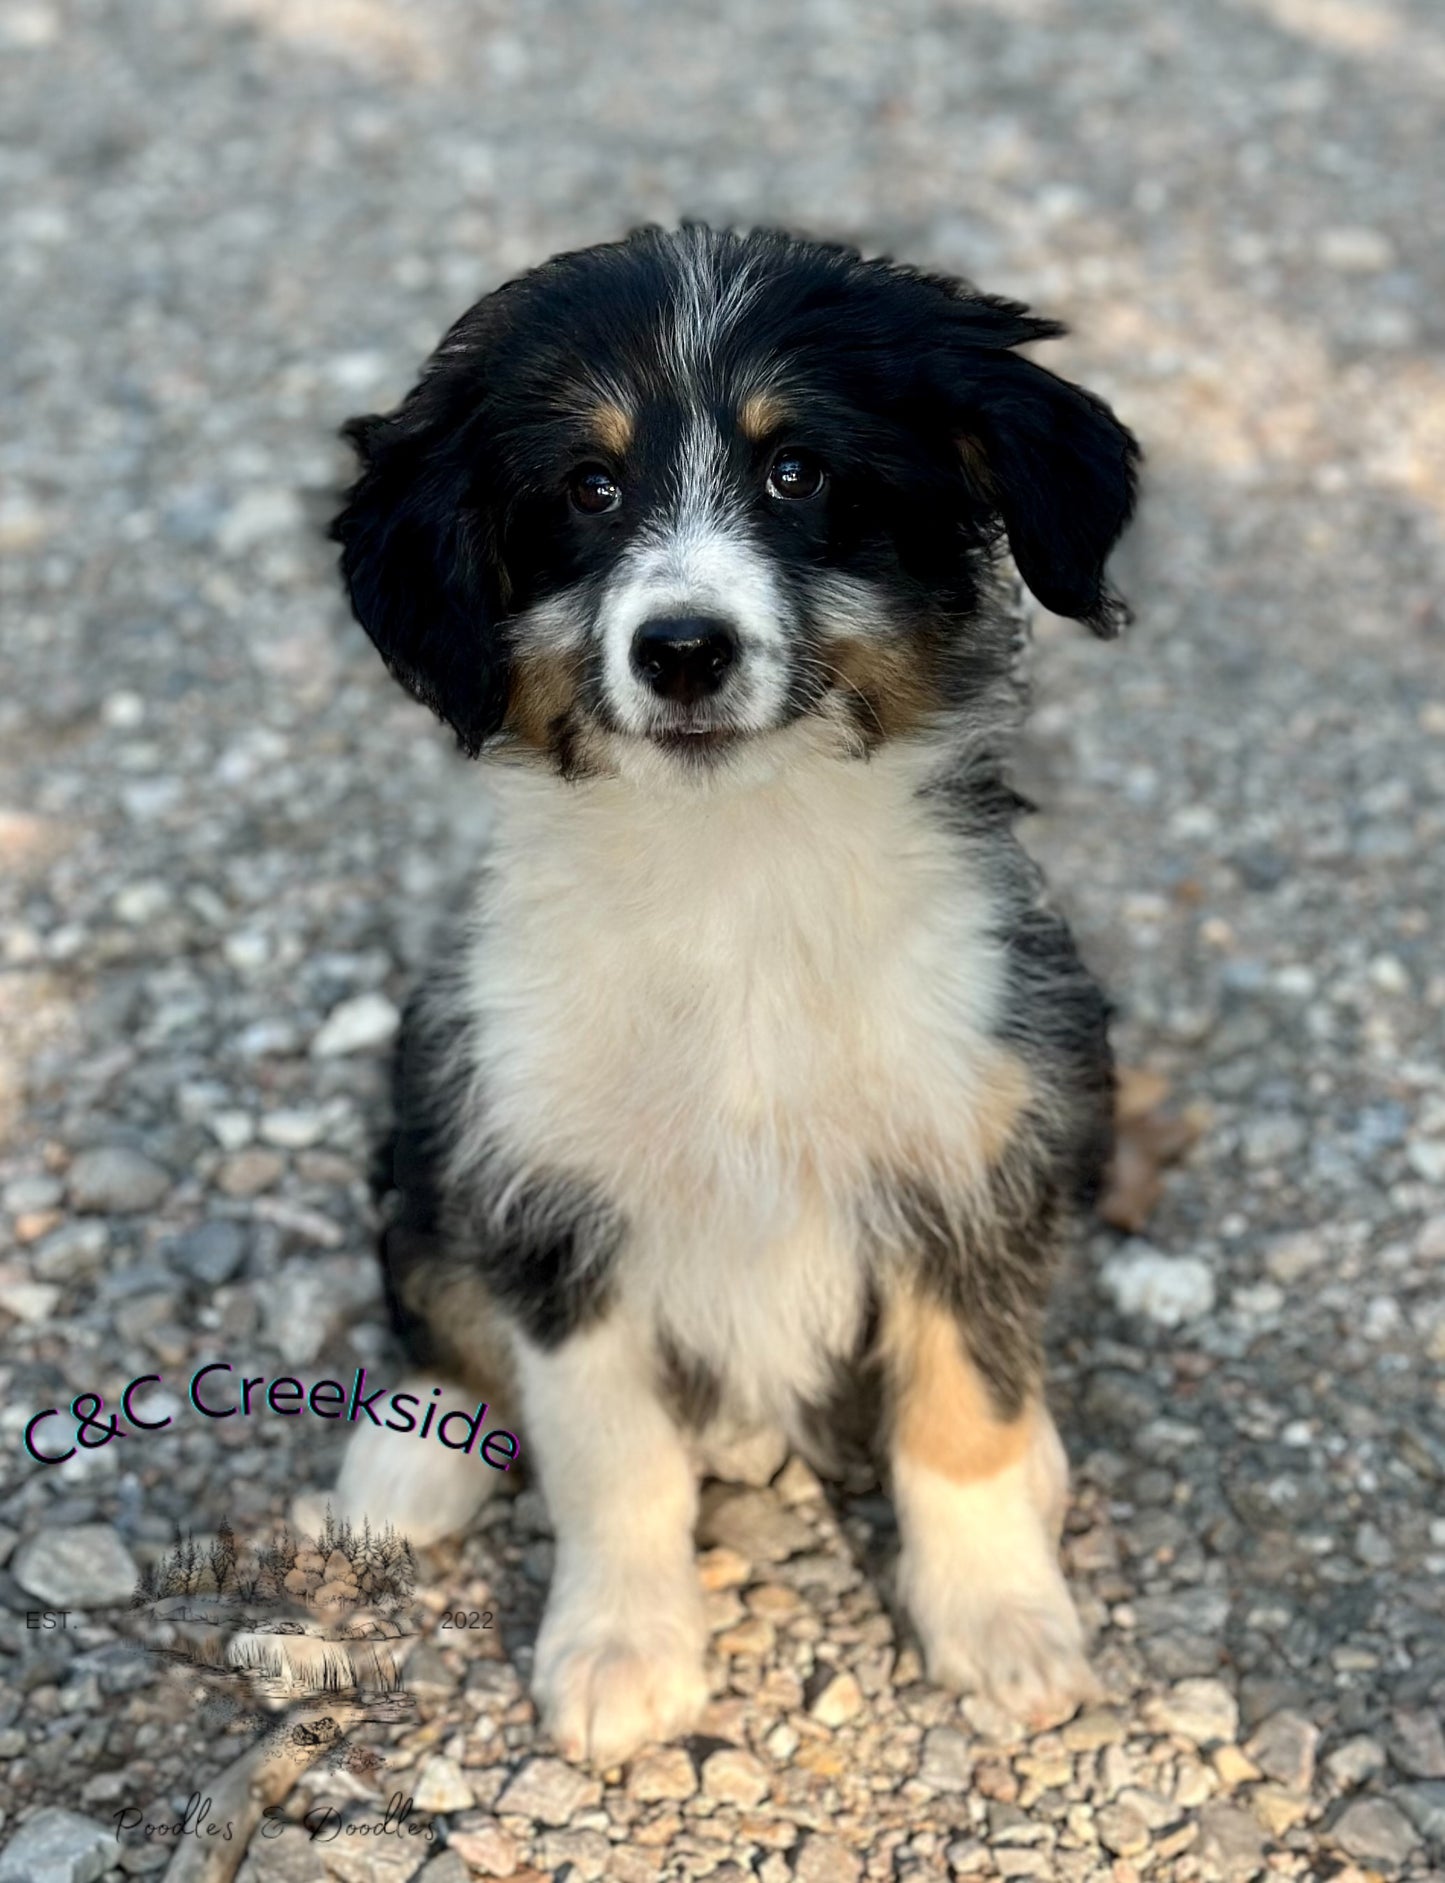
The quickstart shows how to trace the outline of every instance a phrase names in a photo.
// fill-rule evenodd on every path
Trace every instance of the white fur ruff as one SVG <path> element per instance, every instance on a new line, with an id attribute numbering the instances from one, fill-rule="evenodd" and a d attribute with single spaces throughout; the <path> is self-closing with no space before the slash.
<path id="1" fill-rule="evenodd" d="M 861 765 L 816 752 L 743 789 L 680 784 L 665 794 L 614 777 L 567 784 L 531 770 L 495 768 L 497 819 L 457 1021 L 475 1027 L 479 1132 L 461 1142 L 459 1165 L 496 1158 L 510 1171 L 568 1171 L 597 1184 L 629 1225 L 617 1262 L 618 1313 L 640 1331 L 664 1328 L 687 1353 L 727 1374 L 737 1414 L 770 1422 L 826 1387 L 831 1363 L 856 1341 L 867 1279 L 858 1205 L 880 1172 L 936 1173 L 949 1184 L 985 1168 L 976 1101 L 994 1056 L 987 1039 L 999 1007 L 1002 960 L 987 877 L 917 793 L 937 752 L 894 746 Z"/>

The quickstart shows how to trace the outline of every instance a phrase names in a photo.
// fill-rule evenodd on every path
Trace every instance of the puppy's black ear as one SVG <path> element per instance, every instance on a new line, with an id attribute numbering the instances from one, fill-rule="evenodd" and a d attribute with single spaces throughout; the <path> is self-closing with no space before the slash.
<path id="1" fill-rule="evenodd" d="M 342 546 L 341 568 L 355 614 L 395 677 L 454 730 L 461 746 L 471 757 L 501 725 L 507 705 L 508 657 L 503 628 L 505 580 L 479 484 L 477 422 L 450 410 L 435 381 L 424 381 L 394 415 L 354 419 L 342 431 L 358 452 L 363 468 L 330 532 Z"/>
<path id="2" fill-rule="evenodd" d="M 947 395 L 965 475 L 975 494 L 1000 516 L 1019 573 L 1036 598 L 1051 612 L 1083 621 L 1101 636 L 1113 636 L 1129 615 L 1104 578 L 1107 558 L 1134 510 L 1139 452 L 1137 441 L 1098 397 L 1007 351 L 968 347 L 952 354 Z M 1052 323 L 1032 322 L 1038 338 L 1063 331 Z"/>

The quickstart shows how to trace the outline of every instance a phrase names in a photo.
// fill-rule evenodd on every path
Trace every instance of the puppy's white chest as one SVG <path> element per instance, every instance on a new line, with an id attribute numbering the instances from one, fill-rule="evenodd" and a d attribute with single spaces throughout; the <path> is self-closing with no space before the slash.
<path id="1" fill-rule="evenodd" d="M 497 852 L 481 907 L 470 991 L 494 1121 L 510 1161 L 586 1176 L 621 1211 L 629 1227 L 620 1265 L 623 1297 L 701 1358 L 717 1354 L 756 1376 L 752 1400 L 817 1386 L 831 1355 L 852 1346 L 867 1289 L 858 1205 L 878 1177 L 942 1159 L 977 1160 L 972 1102 L 989 1080 L 1000 968 L 988 901 L 947 836 L 919 805 L 916 780 L 898 761 L 867 766 L 820 763 L 738 797 L 685 796 L 657 802 L 616 781 L 549 794 L 523 778 L 502 780 Z"/>

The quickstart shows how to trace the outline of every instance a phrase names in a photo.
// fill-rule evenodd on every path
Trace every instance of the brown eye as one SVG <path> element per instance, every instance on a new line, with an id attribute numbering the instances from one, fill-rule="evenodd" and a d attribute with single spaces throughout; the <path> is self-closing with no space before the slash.
<path id="1" fill-rule="evenodd" d="M 620 483 L 603 467 L 596 465 L 586 465 L 573 472 L 568 487 L 570 500 L 575 508 L 582 513 L 592 515 L 602 514 L 618 507 L 622 495 Z"/>
<path id="2" fill-rule="evenodd" d="M 791 500 L 805 500 L 818 494 L 823 487 L 826 475 L 820 461 L 811 453 L 800 449 L 786 448 L 777 454 L 770 468 L 767 483 L 768 493 L 774 497 Z"/>

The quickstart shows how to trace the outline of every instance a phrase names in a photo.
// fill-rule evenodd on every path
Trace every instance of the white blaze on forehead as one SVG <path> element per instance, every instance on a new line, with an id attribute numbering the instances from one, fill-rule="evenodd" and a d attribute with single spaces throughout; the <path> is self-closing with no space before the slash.
<path id="1" fill-rule="evenodd" d="M 740 318 L 760 286 L 749 257 L 733 256 L 729 274 L 725 279 L 720 268 L 720 251 L 707 230 L 682 230 L 675 239 L 677 279 L 669 340 L 673 363 L 684 384 L 708 362 L 716 346 Z"/>
<path id="2" fill-rule="evenodd" d="M 658 703 L 632 670 L 631 647 L 638 628 L 649 619 L 671 616 L 710 616 L 726 622 L 736 634 L 740 651 L 735 675 L 718 704 L 732 726 L 758 730 L 771 722 L 786 692 L 787 668 L 784 640 L 786 601 L 774 564 L 757 543 L 726 482 L 725 442 L 711 419 L 696 411 L 685 430 L 666 505 L 647 523 L 621 559 L 603 597 L 600 615 L 604 683 L 615 712 L 629 728 L 642 731 L 658 719 Z"/>

